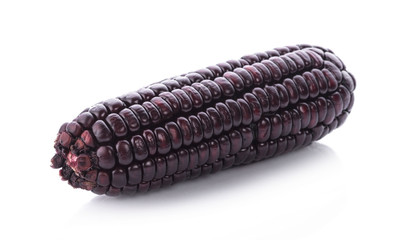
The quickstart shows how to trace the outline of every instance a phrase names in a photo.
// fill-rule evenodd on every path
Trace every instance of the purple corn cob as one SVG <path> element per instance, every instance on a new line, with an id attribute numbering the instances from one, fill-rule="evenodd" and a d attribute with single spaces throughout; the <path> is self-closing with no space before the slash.
<path id="1" fill-rule="evenodd" d="M 275 156 L 307 145 L 323 137 L 336 128 L 343 124 L 351 110 L 354 100 L 355 79 L 346 69 L 341 60 L 329 49 L 308 45 L 298 45 L 279 48 L 273 50 L 245 56 L 238 60 L 232 60 L 155 83 L 146 87 L 114 99 L 106 100 L 87 109 L 71 122 L 62 125 L 55 141 L 56 153 L 51 161 L 54 168 L 60 168 L 60 176 L 74 187 L 89 190 L 98 194 L 117 195 L 123 192 L 143 192 L 161 187 L 238 165 L 246 164 Z"/>

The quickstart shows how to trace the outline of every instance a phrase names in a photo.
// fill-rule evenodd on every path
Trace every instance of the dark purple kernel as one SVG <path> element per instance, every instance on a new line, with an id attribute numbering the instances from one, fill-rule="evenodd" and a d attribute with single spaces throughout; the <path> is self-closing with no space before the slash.
<path id="1" fill-rule="evenodd" d="M 252 94 L 256 97 L 260 104 L 263 113 L 268 113 L 270 109 L 269 100 L 269 99 L 265 91 L 265 90 L 262 89 L 258 87 L 257 87 L 252 90 Z"/>
<path id="2" fill-rule="evenodd" d="M 303 77 L 306 82 L 309 89 L 309 94 L 310 98 L 314 98 L 318 96 L 319 94 L 319 87 L 316 78 L 309 72 L 305 72 L 303 75 Z"/>
<path id="3" fill-rule="evenodd" d="M 240 150 L 236 155 L 235 161 L 234 165 L 239 165 L 243 164 L 244 160 L 245 161 L 249 154 L 249 148 L 247 147 L 248 148 L 244 148 L 240 149 Z"/>
<path id="4" fill-rule="evenodd" d="M 215 139 L 213 139 L 208 142 L 209 150 L 209 155 L 208 159 L 206 163 L 208 164 L 212 164 L 213 163 L 219 158 L 220 152 L 219 144 L 217 140 Z"/>
<path id="5" fill-rule="evenodd" d="M 303 61 L 306 68 L 310 67 L 312 63 L 311 59 L 305 52 L 300 50 L 301 51 L 295 51 L 294 54 L 300 57 Z"/>
<path id="6" fill-rule="evenodd" d="M 312 72 L 312 74 L 316 79 L 319 89 L 320 94 L 324 94 L 327 93 L 328 89 L 328 85 L 327 80 L 324 75 L 322 71 L 318 69 L 314 69 L 310 72 Z"/>
<path id="7" fill-rule="evenodd" d="M 256 147 L 257 149 L 257 155 L 255 161 L 258 161 L 263 159 L 267 156 L 269 145 L 269 143 L 267 142 L 262 142 L 258 143 Z"/>
<path id="8" fill-rule="evenodd" d="M 341 95 L 340 96 L 339 92 L 335 92 L 330 96 L 329 97 L 333 103 L 334 104 L 335 114 L 337 116 L 341 114 L 343 110 L 343 101 Z"/>
<path id="9" fill-rule="evenodd" d="M 163 154 L 164 154 L 168 153 L 171 149 L 171 147 L 172 145 L 168 134 L 164 128 L 159 127 L 154 130 L 154 131 L 157 141 L 157 145 L 158 153 Z M 172 125 L 167 125 L 170 126 Z M 178 132 L 178 129 L 177 130 Z"/>
<path id="10" fill-rule="evenodd" d="M 166 174 L 167 175 L 171 175 L 177 172 L 178 166 L 178 157 L 175 153 L 171 153 L 166 156 L 167 169 Z"/>
<path id="11" fill-rule="evenodd" d="M 305 65 L 302 59 L 303 58 L 301 58 L 297 55 L 293 53 L 287 53 L 289 54 L 285 55 L 295 62 L 297 69 L 297 71 L 302 71 L 305 67 Z"/>
<path id="12" fill-rule="evenodd" d="M 83 129 L 82 128 L 79 123 L 78 123 L 74 121 L 71 122 L 66 125 L 66 131 L 70 133 L 71 135 L 75 137 L 79 136 L 82 132 Z"/>
<path id="13" fill-rule="evenodd" d="M 277 111 L 280 107 L 280 97 L 277 90 L 275 86 L 267 86 L 266 85 L 265 90 L 269 98 L 270 110 L 272 112 L 273 112 Z"/>
<path id="14" fill-rule="evenodd" d="M 218 138 L 218 139 L 220 150 L 219 154 L 221 155 L 218 157 L 222 158 L 226 156 L 226 155 L 230 153 L 231 144 L 230 143 L 229 137 L 225 135 L 223 135 Z"/>
<path id="15" fill-rule="evenodd" d="M 246 125 L 250 125 L 248 124 L 252 123 L 252 110 L 250 108 L 249 104 L 243 99 L 239 98 L 238 100 L 237 98 L 237 102 L 241 110 L 242 116 L 242 124 Z"/>
<path id="16" fill-rule="evenodd" d="M 153 155 L 156 154 L 157 150 L 157 142 L 156 137 L 153 131 L 149 129 L 145 129 L 143 132 L 143 137 L 146 143 L 148 150 L 149 155 Z"/>
<path id="17" fill-rule="evenodd" d="M 177 149 L 181 147 L 183 143 L 182 133 L 181 132 L 179 127 L 176 123 L 172 122 L 168 122 L 170 123 L 165 124 L 165 128 L 168 134 L 167 134 L 170 138 L 171 143 L 171 147 L 174 149 Z"/>
<path id="18" fill-rule="evenodd" d="M 278 66 L 273 62 L 269 60 L 265 60 L 261 62 L 264 65 L 269 69 L 272 77 L 274 81 L 277 81 L 281 79 L 282 77 L 282 73 Z"/>
<path id="19" fill-rule="evenodd" d="M 143 173 L 143 177 L 142 181 L 144 182 L 151 181 L 153 178 L 154 180 L 156 170 L 154 160 L 150 159 L 148 159 L 142 163 Z"/>
<path id="20" fill-rule="evenodd" d="M 120 168 L 116 168 L 116 169 L 112 171 L 112 183 L 111 181 L 112 186 L 117 187 L 115 188 L 120 188 L 124 187 L 127 183 L 127 178 L 125 170 Z"/>
<path id="21" fill-rule="evenodd" d="M 248 71 L 243 68 L 238 68 L 234 69 L 234 72 L 240 76 L 243 81 L 244 85 L 244 87 L 248 88 L 249 87 L 253 86 L 253 80 L 252 76 Z"/>
<path id="22" fill-rule="evenodd" d="M 134 113 L 128 108 L 126 108 L 119 112 L 119 114 L 127 125 L 127 129 L 128 128 L 130 132 L 134 132 L 140 129 L 140 123 L 138 119 Z"/>
<path id="23" fill-rule="evenodd" d="M 220 88 L 223 95 L 223 96 L 227 97 L 231 97 L 235 94 L 235 90 L 233 86 L 226 78 L 222 77 L 219 77 L 215 79 L 214 82 L 217 83 Z"/>
<path id="24" fill-rule="evenodd" d="M 190 123 L 191 127 L 191 128 L 193 131 L 193 143 L 197 143 L 201 141 L 203 138 L 203 132 L 200 120 L 195 116 L 191 115 L 188 119 Z"/>
<path id="25" fill-rule="evenodd" d="M 335 110 L 333 102 L 329 99 L 325 100 L 327 101 L 327 113 L 325 119 L 323 121 L 324 124 L 327 125 L 331 124 L 333 121 L 335 117 Z"/>
<path id="26" fill-rule="evenodd" d="M 256 122 L 260 119 L 263 112 L 260 104 L 257 98 L 251 93 L 245 93 L 243 97 L 244 97 L 250 108 L 252 113 L 252 121 Z"/>
<path id="27" fill-rule="evenodd" d="M 108 113 L 107 109 L 106 108 L 103 104 L 97 104 L 93 106 L 89 109 L 89 112 L 96 117 L 96 119 L 104 119 Z"/>
<path id="28" fill-rule="evenodd" d="M 151 184 L 148 180 L 148 182 L 142 182 L 138 184 L 137 188 L 137 192 L 144 193 L 149 191 L 150 185 Z"/>
<path id="29" fill-rule="evenodd" d="M 226 62 L 222 63 L 215 64 L 224 72 L 222 73 L 224 73 L 228 71 L 232 71 L 233 69 L 231 65 L 232 64 L 230 64 Z"/>
<path id="30" fill-rule="evenodd" d="M 236 91 L 240 92 L 243 91 L 245 86 L 244 85 L 243 79 L 236 73 L 232 72 L 227 72 L 222 76 L 225 78 L 232 84 Z"/>
<path id="31" fill-rule="evenodd" d="M 308 50 L 304 50 L 305 53 L 311 58 L 312 62 L 312 66 L 316 68 L 320 68 L 323 67 L 324 63 L 324 61 L 321 56 L 314 52 L 315 51 Z"/>
<path id="32" fill-rule="evenodd" d="M 111 169 L 115 166 L 116 160 L 115 162 L 114 152 L 111 146 L 102 146 L 100 147 L 99 147 L 96 153 L 96 154 L 98 158 L 98 163 L 101 168 L 106 169 Z"/>
<path id="33" fill-rule="evenodd" d="M 254 64 L 254 66 L 247 65 L 243 67 L 246 70 L 252 75 L 253 83 L 254 86 L 259 86 L 263 85 L 264 81 L 262 74 L 258 69 L 260 67 L 256 67 L 259 65 L 257 64 L 263 65 L 259 63 L 256 64 Z"/>
<path id="34" fill-rule="evenodd" d="M 229 60 L 225 62 L 227 63 L 234 69 L 238 68 L 243 66 L 242 61 L 238 60 Z M 229 70 L 229 71 L 233 71 L 231 70 L 233 69 Z M 248 64 L 247 62 L 246 64 Z"/>
<path id="35" fill-rule="evenodd" d="M 260 61 L 260 60 L 256 55 L 252 54 L 248 55 L 246 55 L 241 58 L 245 60 L 250 64 L 252 64 Z"/>
<path id="36" fill-rule="evenodd" d="M 188 169 L 195 169 L 198 165 L 198 152 L 196 147 L 191 147 L 189 150 L 189 164 Z"/>
<path id="37" fill-rule="evenodd" d="M 338 87 L 338 82 L 337 80 L 331 72 L 326 69 L 322 69 L 322 71 L 327 81 L 328 89 L 329 92 L 331 92 L 335 91 Z"/>
<path id="38" fill-rule="evenodd" d="M 242 148 L 246 148 L 250 146 L 254 138 L 254 136 L 251 128 L 249 127 L 243 127 L 239 129 L 242 137 Z"/>
<path id="39" fill-rule="evenodd" d="M 233 122 L 233 126 L 236 127 L 240 125 L 242 121 L 242 113 L 241 109 L 239 105 L 236 101 L 229 99 L 225 101 L 225 103 L 229 110 L 231 114 Z"/>
<path id="40" fill-rule="evenodd" d="M 190 98 L 194 108 L 198 108 L 202 107 L 204 102 L 203 101 L 201 94 L 194 88 L 191 86 L 186 86 L 181 89 L 186 92 L 186 93 Z"/>
<path id="41" fill-rule="evenodd" d="M 292 129 L 292 118 L 290 113 L 287 109 L 286 111 L 282 112 L 280 116 L 281 116 L 282 122 L 282 129 L 281 136 L 286 136 L 290 134 Z"/>
<path id="42" fill-rule="evenodd" d="M 289 49 L 290 52 L 297 51 L 295 50 L 300 50 L 299 46 L 291 45 L 289 46 L 284 47 L 288 49 Z"/>
<path id="43" fill-rule="evenodd" d="M 132 163 L 133 159 L 133 155 L 132 148 L 130 144 L 127 140 L 122 140 L 116 143 L 116 151 L 117 155 L 118 163 L 122 165 L 128 165 Z"/>
<path id="44" fill-rule="evenodd" d="M 343 109 L 347 109 L 349 105 L 350 101 L 350 93 L 349 91 L 345 86 L 341 85 L 338 90 L 338 91 L 340 94 L 342 98 L 343 102 Z"/>
<path id="45" fill-rule="evenodd" d="M 141 165 L 136 163 L 134 163 L 128 167 L 128 183 L 132 185 L 134 185 L 140 183 L 142 180 L 142 172 Z"/>
<path id="46" fill-rule="evenodd" d="M 343 77 L 342 84 L 351 92 L 353 92 L 356 87 L 356 82 L 353 76 L 347 72 L 346 71 L 342 71 Z"/>
<path id="47" fill-rule="evenodd" d="M 269 58 L 269 55 L 265 52 L 259 52 L 254 54 L 258 57 L 259 61 L 261 61 Z"/>
<path id="48" fill-rule="evenodd" d="M 110 185 L 110 175 L 109 177 L 108 173 L 104 172 L 99 172 L 97 178 L 97 184 L 101 186 L 104 186 L 105 187 Z"/>
<path id="49" fill-rule="evenodd" d="M 173 114 L 179 114 L 180 112 L 180 104 L 177 98 L 170 92 L 164 92 L 160 94 L 159 97 L 163 98 L 168 104 L 171 107 Z"/>
<path id="50" fill-rule="evenodd" d="M 157 124 L 161 122 L 162 120 L 161 114 L 155 106 L 154 104 L 148 101 L 147 101 L 142 104 L 142 105 L 145 109 L 150 117 L 151 121 L 153 124 Z"/>
<path id="51" fill-rule="evenodd" d="M 342 76 L 343 78 L 341 70 L 335 65 L 329 61 L 325 61 L 324 64 L 325 68 L 332 73 L 337 80 L 337 81 L 339 84 L 342 80 Z"/>
<path id="52" fill-rule="evenodd" d="M 282 133 L 282 120 L 280 115 L 279 114 L 275 114 L 271 119 L 270 121 L 271 123 L 271 132 L 270 137 L 272 140 L 276 139 L 280 137 Z"/>
<path id="53" fill-rule="evenodd" d="M 296 85 L 292 79 L 287 78 L 287 79 L 284 80 L 282 84 L 284 84 L 283 85 L 287 91 L 289 96 L 290 103 L 293 104 L 297 103 L 299 100 L 299 95 L 298 90 Z"/>
<path id="54" fill-rule="evenodd" d="M 206 68 L 202 68 L 204 69 L 197 70 L 196 73 L 200 74 L 204 79 L 213 79 L 214 77 L 214 76 L 213 72 Z"/>
<path id="55" fill-rule="evenodd" d="M 155 190 L 161 188 L 162 184 L 162 180 L 160 179 L 155 179 L 150 182 L 150 186 L 149 190 Z"/>
<path id="56" fill-rule="evenodd" d="M 154 97 L 155 97 L 155 92 L 148 88 L 141 88 L 136 92 L 140 94 L 143 100 L 144 101 L 148 101 Z"/>
<path id="57" fill-rule="evenodd" d="M 109 112 L 113 113 L 118 112 L 124 108 L 125 106 L 125 104 L 120 100 L 116 98 L 111 98 L 113 99 L 109 99 L 103 102 L 103 104 L 109 111 Z"/>
<path id="58" fill-rule="evenodd" d="M 236 154 L 242 147 L 242 138 L 240 132 L 236 130 L 233 130 L 233 131 L 229 133 L 229 135 L 231 146 L 229 155 L 230 154 Z"/>
<path id="59" fill-rule="evenodd" d="M 141 95 L 136 92 L 130 92 L 118 98 L 125 103 L 125 104 L 129 106 L 135 104 L 139 104 L 143 102 Z"/>
<path id="60" fill-rule="evenodd" d="M 112 113 L 108 115 L 105 120 L 111 128 L 116 137 L 121 137 L 126 135 L 128 130 L 126 125 L 125 123 L 119 115 L 115 113 Z"/>
<path id="61" fill-rule="evenodd" d="M 99 143 L 104 143 L 108 142 L 112 140 L 112 134 L 110 130 L 106 124 L 102 120 L 98 120 L 93 124 L 92 129 L 92 131 L 95 137 Z"/>
<path id="62" fill-rule="evenodd" d="M 220 103 L 217 103 L 215 107 L 218 112 L 219 112 L 222 119 L 223 127 L 223 131 L 228 131 L 232 128 L 233 124 L 232 116 L 231 115 L 230 111 L 227 106 L 223 103 L 219 102 Z"/>
<path id="63" fill-rule="evenodd" d="M 161 83 L 165 85 L 168 89 L 170 91 L 175 90 L 173 89 L 178 89 L 182 86 L 189 85 L 191 84 L 190 80 L 186 77 L 175 77 L 177 78 L 164 80 Z"/>
<path id="64" fill-rule="evenodd" d="M 200 166 L 204 164 L 208 161 L 209 157 L 209 147 L 207 143 L 206 142 L 202 142 L 197 146 L 198 154 L 198 165 L 200 165 Z"/>
<path id="65" fill-rule="evenodd" d="M 153 97 L 155 98 L 151 99 L 152 104 L 157 108 L 160 113 L 162 117 L 162 119 L 168 119 L 172 117 L 173 115 L 173 111 L 171 107 L 163 98 L 159 97 Z"/>
<path id="66" fill-rule="evenodd" d="M 309 98 L 309 88 L 305 80 L 302 76 L 298 75 L 297 75 L 293 77 L 293 80 L 297 87 L 300 99 L 305 100 Z"/>
<path id="67" fill-rule="evenodd" d="M 227 155 L 223 160 L 223 169 L 225 169 L 229 168 L 233 166 L 235 161 L 235 155 Z"/>
<path id="68" fill-rule="evenodd" d="M 285 138 L 279 138 L 277 142 L 277 149 L 274 155 L 276 156 L 281 154 L 284 153 L 287 147 L 287 139 Z"/>
<path id="69" fill-rule="evenodd" d="M 206 68 L 208 68 L 208 69 L 212 71 L 212 72 L 215 77 L 219 77 L 223 75 L 224 71 L 218 66 L 217 65 L 213 65 Z"/>
<path id="70" fill-rule="evenodd" d="M 299 133 L 302 127 L 301 124 L 301 117 L 299 113 L 296 109 L 292 109 L 290 112 L 292 119 L 292 124 L 291 135 L 294 135 Z"/>
<path id="71" fill-rule="evenodd" d="M 219 135 L 223 130 L 223 126 L 222 119 L 220 115 L 216 109 L 211 107 L 206 110 L 206 112 L 210 118 L 212 122 L 213 130 L 213 134 L 215 135 Z"/>
<path id="72" fill-rule="evenodd" d="M 293 150 L 296 144 L 295 139 L 295 137 L 290 135 L 288 136 L 287 137 L 287 146 L 286 151 L 289 152 Z"/>
<path id="73" fill-rule="evenodd" d="M 136 104 L 129 107 L 138 119 L 140 121 L 140 125 L 142 126 L 146 126 L 150 124 L 150 118 L 147 112 L 141 105 L 137 104 Z"/>
<path id="74" fill-rule="evenodd" d="M 267 141 L 270 137 L 271 131 L 271 124 L 269 118 L 262 118 L 257 124 L 257 131 L 258 129 L 257 140 L 259 142 L 263 142 Z"/>
<path id="75" fill-rule="evenodd" d="M 199 92 L 202 98 L 204 104 L 209 103 L 212 101 L 212 94 L 208 88 L 204 85 L 200 83 L 195 83 L 191 86 Z"/>
<path id="76" fill-rule="evenodd" d="M 309 102 L 308 104 L 310 108 L 310 121 L 308 127 L 310 129 L 314 128 L 318 123 L 318 110 L 316 104 L 313 102 Z"/>
<path id="77" fill-rule="evenodd" d="M 203 132 L 203 137 L 206 139 L 208 139 L 212 137 L 213 133 L 213 127 L 212 122 L 209 116 L 204 112 L 201 112 L 197 114 L 197 118 L 200 120 Z"/>
<path id="78" fill-rule="evenodd" d="M 307 128 L 310 122 L 310 108 L 308 104 L 306 103 L 299 103 L 299 106 L 298 104 L 297 108 L 300 114 L 301 118 L 301 125 L 302 129 Z"/>
<path id="79" fill-rule="evenodd" d="M 211 93 L 214 100 L 221 98 L 222 92 L 219 86 L 213 81 L 209 80 L 205 80 L 200 83 L 202 84 L 208 88 Z"/>
<path id="80" fill-rule="evenodd" d="M 179 89 L 176 89 L 172 91 L 172 94 L 177 98 L 179 102 L 181 107 L 181 111 L 186 112 L 190 112 L 192 109 L 192 103 L 189 97 L 183 90 Z"/>
<path id="81" fill-rule="evenodd" d="M 279 95 L 280 103 L 280 107 L 282 108 L 286 108 L 289 104 L 289 97 L 288 92 L 285 87 L 281 84 L 275 84 L 276 89 Z"/>
<path id="82" fill-rule="evenodd" d="M 327 52 L 325 54 L 326 59 L 331 62 L 341 70 L 345 69 L 344 68 L 344 65 L 340 59 L 335 55 L 331 53 Z"/>
<path id="83" fill-rule="evenodd" d="M 86 129 L 90 127 L 95 121 L 95 119 L 93 115 L 89 112 L 82 112 L 77 118 L 77 122 L 81 125 Z"/>
<path id="84" fill-rule="evenodd" d="M 201 75 L 197 73 L 190 73 L 185 76 L 190 80 L 191 83 L 197 82 L 201 82 L 200 81 L 204 80 L 204 77 Z"/>
<path id="85" fill-rule="evenodd" d="M 134 158 L 139 161 L 141 161 L 147 158 L 148 154 L 148 150 L 145 142 L 142 136 L 138 135 L 136 135 L 132 137 L 131 141 L 133 149 L 134 154 Z"/>
<path id="86" fill-rule="evenodd" d="M 255 84 L 256 86 L 260 86 L 264 83 L 271 83 L 273 79 L 272 73 L 268 67 L 265 64 L 261 63 L 257 63 L 252 65 L 259 70 L 262 75 L 263 81 L 258 83 L 259 84 Z"/>
<path id="87" fill-rule="evenodd" d="M 269 57 L 277 56 L 281 56 L 279 55 L 282 54 L 283 50 L 282 52 L 278 52 L 282 50 L 280 49 L 287 49 L 283 47 L 278 47 L 280 48 L 275 48 L 275 50 L 269 50 L 265 52 L 267 53 Z M 285 53 L 287 50 L 284 50 Z M 278 49 L 279 51 L 276 50 Z"/>
<path id="88" fill-rule="evenodd" d="M 271 61 L 278 67 L 280 71 L 282 76 L 286 76 L 288 75 L 290 71 L 288 66 L 287 65 L 284 60 L 281 59 L 281 57 L 273 57 L 269 59 Z"/>
<path id="89" fill-rule="evenodd" d="M 154 160 L 156 167 L 156 173 L 154 177 L 155 179 L 159 179 L 164 177 L 165 175 L 166 177 L 166 172 L 167 166 L 166 162 L 165 157 L 161 156 L 158 156 L 154 158 Z"/>
<path id="90" fill-rule="evenodd" d="M 183 144 L 186 146 L 188 146 L 192 143 L 193 139 L 193 136 L 191 127 L 189 122 L 186 118 L 182 117 L 179 117 L 177 120 L 177 124 L 179 127 L 180 128 L 183 140 Z"/>
<path id="91" fill-rule="evenodd" d="M 189 151 L 186 149 L 181 149 L 177 152 L 178 156 L 178 167 L 177 171 L 184 171 L 188 168 L 189 164 Z"/>
<path id="92" fill-rule="evenodd" d="M 286 56 L 281 56 L 281 59 L 287 64 L 289 71 L 290 74 L 295 74 L 297 72 L 297 68 L 295 62 L 291 59 Z"/>
<path id="93" fill-rule="evenodd" d="M 326 118 L 328 109 L 326 99 L 324 97 L 320 97 L 315 101 L 318 111 L 318 122 L 323 122 L 325 119 Z"/>
<path id="94" fill-rule="evenodd" d="M 277 146 L 277 141 L 273 140 L 272 139 L 269 143 L 268 150 L 268 154 L 267 152 L 266 158 L 268 158 L 274 156 L 277 150 L 278 144 Z"/>

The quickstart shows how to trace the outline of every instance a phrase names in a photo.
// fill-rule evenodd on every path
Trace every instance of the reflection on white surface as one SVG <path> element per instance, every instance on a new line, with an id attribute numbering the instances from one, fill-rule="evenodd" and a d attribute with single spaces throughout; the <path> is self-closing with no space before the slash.
<path id="1" fill-rule="evenodd" d="M 331 148 L 318 142 L 307 147 L 291 153 L 245 166 L 237 167 L 155 191 L 137 195 L 116 197 L 98 196 L 83 206 L 68 223 L 73 228 L 77 228 L 94 226 L 107 229 L 121 227 L 133 232 L 138 236 L 146 236 L 150 231 L 152 235 L 163 237 L 169 230 L 188 234 L 197 232 L 194 238 L 207 237 L 207 232 L 197 231 L 201 229 L 214 230 L 217 237 L 235 236 L 246 237 L 253 233 L 259 234 L 259 228 L 264 230 L 263 236 L 272 236 L 277 238 L 283 236 L 298 236 L 323 225 L 336 215 L 342 207 L 345 199 L 345 190 L 340 180 L 341 168 L 339 159 Z M 230 228 L 226 233 L 218 228 Z M 114 231 L 110 236 L 120 233 Z"/>

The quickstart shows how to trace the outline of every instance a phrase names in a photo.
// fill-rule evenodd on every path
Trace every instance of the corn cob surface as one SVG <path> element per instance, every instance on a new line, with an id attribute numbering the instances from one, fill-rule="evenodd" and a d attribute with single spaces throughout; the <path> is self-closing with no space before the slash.
<path id="1" fill-rule="evenodd" d="M 86 189 L 98 194 L 118 195 L 122 192 L 144 192 L 231 167 L 250 163 L 275 156 L 308 145 L 312 142 L 321 138 L 344 123 L 353 106 L 354 100 L 355 79 L 342 62 L 331 50 L 316 46 L 306 45 L 298 45 L 278 48 L 273 50 L 245 56 L 237 60 L 232 60 L 158 82 L 134 92 L 101 102 L 85 110 L 71 122 L 63 124 L 58 132 L 54 147 L 56 152 L 51 161 L 53 168 L 60 168 L 60 176 L 75 188 Z"/>

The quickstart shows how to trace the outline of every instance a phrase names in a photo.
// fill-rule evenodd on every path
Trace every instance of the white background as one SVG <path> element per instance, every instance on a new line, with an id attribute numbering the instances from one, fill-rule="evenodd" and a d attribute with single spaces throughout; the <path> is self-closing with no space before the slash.
<path id="1" fill-rule="evenodd" d="M 399 217 L 398 109 L 398 10 L 393 1 L 202 1 L 156 1 L 78 1 L 0 1 L 0 97 L 1 103 L 0 132 L 0 195 L 0 239 L 38 238 L 43 239 L 267 239 L 399 239 Z M 49 167 L 54 152 L 52 145 L 59 127 L 63 122 L 70 121 L 83 109 L 99 101 L 131 91 L 159 80 L 248 54 L 297 43 L 309 43 L 331 48 L 344 62 L 357 79 L 356 99 L 354 109 L 344 125 L 320 141 L 300 151 L 240 168 L 235 168 L 158 191 L 131 197 L 117 197 L 97 196 L 90 192 L 74 189 L 59 179 L 58 172 Z"/>

